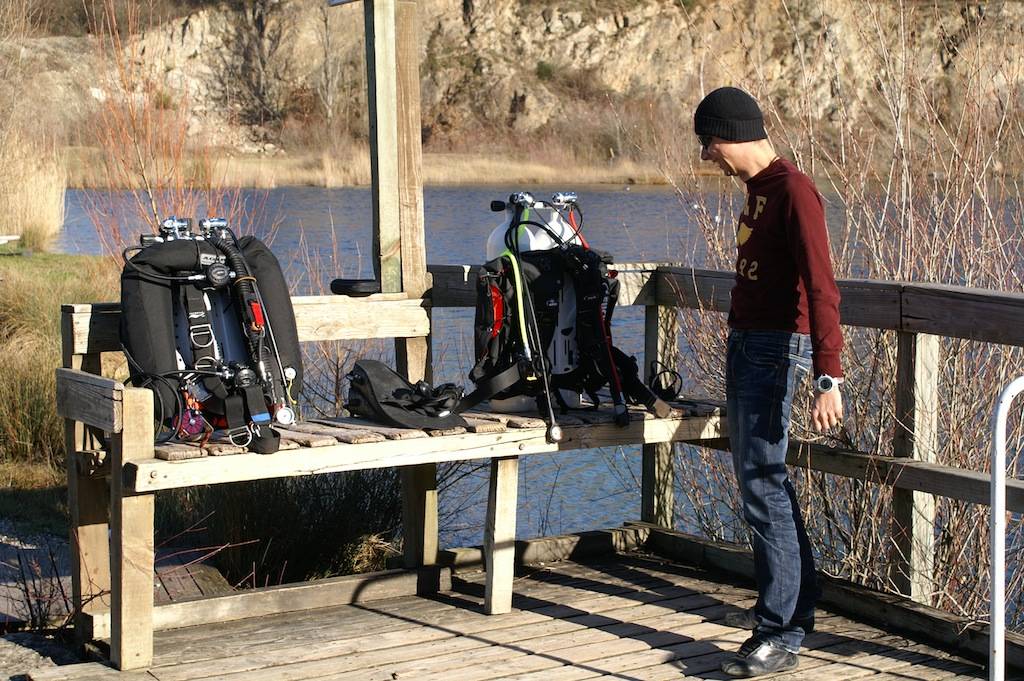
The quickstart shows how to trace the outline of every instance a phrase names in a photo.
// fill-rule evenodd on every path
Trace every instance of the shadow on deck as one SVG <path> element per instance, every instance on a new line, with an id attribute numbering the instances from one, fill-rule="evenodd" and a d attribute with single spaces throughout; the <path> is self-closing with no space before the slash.
<path id="1" fill-rule="evenodd" d="M 95 662 L 29 673 L 32 681 L 79 680 L 181 681 L 191 679 L 231 681 L 339 680 L 384 681 L 459 681 L 501 679 L 557 681 L 603 677 L 640 681 L 725 678 L 718 664 L 746 638 L 747 632 L 719 624 L 726 613 L 752 605 L 756 594 L 750 589 L 722 582 L 722 574 L 677 565 L 660 558 L 634 552 L 591 563 L 561 562 L 533 569 L 515 581 L 512 613 L 490 617 L 482 613 L 483 573 L 458 574 L 453 580 L 453 589 L 431 597 L 406 597 L 157 632 L 154 663 L 148 671 L 119 673 Z M 776 678 L 850 679 L 854 678 L 919 679 L 983 678 L 982 667 L 926 645 L 826 611 L 820 611 L 815 631 L 806 638 L 799 669 Z"/>

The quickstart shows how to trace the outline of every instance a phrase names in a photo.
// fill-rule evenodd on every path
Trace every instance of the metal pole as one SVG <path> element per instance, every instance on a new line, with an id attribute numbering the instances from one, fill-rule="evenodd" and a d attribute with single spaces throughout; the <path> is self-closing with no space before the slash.
<path id="1" fill-rule="evenodd" d="M 989 675 L 990 681 L 1003 681 L 1005 673 L 1005 550 L 1006 516 L 1005 484 L 1006 476 L 1006 436 L 1007 416 L 1010 405 L 1016 396 L 1024 391 L 1024 377 L 1019 377 L 1009 384 L 1000 395 L 993 421 L 993 450 L 991 467 L 990 512 L 990 630 Z"/>

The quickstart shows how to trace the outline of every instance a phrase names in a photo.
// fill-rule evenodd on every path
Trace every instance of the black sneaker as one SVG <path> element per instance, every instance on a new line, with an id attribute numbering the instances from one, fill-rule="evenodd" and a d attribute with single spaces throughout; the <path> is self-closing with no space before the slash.
<path id="1" fill-rule="evenodd" d="M 722 619 L 722 624 L 731 627 L 753 631 L 757 625 L 757 619 L 754 613 L 754 608 L 749 608 L 741 611 L 728 613 Z M 797 619 L 793 620 L 793 624 L 799 626 L 804 630 L 804 635 L 814 632 L 814 618 L 807 619 Z"/>
<path id="2" fill-rule="evenodd" d="M 760 640 L 756 637 L 752 637 L 743 643 L 736 655 L 723 662 L 721 666 L 722 671 L 730 676 L 740 678 L 748 678 L 795 669 L 798 665 L 798 656 L 770 642 Z"/>

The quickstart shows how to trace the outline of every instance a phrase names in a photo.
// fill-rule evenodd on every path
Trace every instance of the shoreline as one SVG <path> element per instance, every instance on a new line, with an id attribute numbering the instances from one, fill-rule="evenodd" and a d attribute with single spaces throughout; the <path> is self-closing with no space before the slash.
<path id="1" fill-rule="evenodd" d="M 559 185 L 571 178 L 573 185 L 621 185 L 641 187 L 672 187 L 672 178 L 687 168 L 672 169 L 626 160 L 603 164 L 584 164 L 573 161 L 525 160 L 509 156 L 443 152 L 423 152 L 422 181 L 424 186 L 523 185 Z M 183 184 L 194 183 L 201 187 L 267 189 L 286 187 L 362 188 L 371 186 L 369 150 L 356 148 L 344 154 L 303 152 L 260 155 L 202 154 L 191 155 L 180 162 Z M 68 189 L 103 189 L 112 190 L 140 188 L 140 183 L 112 182 L 106 174 L 100 150 L 86 147 L 65 148 Z M 696 165 L 693 173 L 701 179 L 720 176 L 716 169 L 705 172 Z"/>

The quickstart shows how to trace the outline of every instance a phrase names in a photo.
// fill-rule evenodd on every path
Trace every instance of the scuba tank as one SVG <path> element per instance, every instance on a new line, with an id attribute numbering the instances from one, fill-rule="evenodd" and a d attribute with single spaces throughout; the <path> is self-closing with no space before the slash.
<path id="1" fill-rule="evenodd" d="M 505 219 L 489 235 L 486 245 L 486 259 L 490 261 L 500 257 L 507 247 L 506 234 L 516 228 L 519 253 L 525 253 L 554 250 L 565 244 L 585 244 L 580 229 L 569 222 L 576 222 L 574 208 L 578 196 L 570 191 L 553 194 L 550 203 L 534 200 L 530 193 L 520 192 L 511 196 L 508 202 L 494 202 L 491 208 L 505 211 Z M 558 314 L 553 336 L 547 350 L 551 376 L 568 374 L 578 366 L 576 331 L 576 293 L 572 279 L 564 277 L 556 289 Z M 517 395 L 502 399 L 491 398 L 490 404 L 493 411 L 509 413 L 530 411 L 536 408 L 536 399 L 526 395 Z M 580 392 L 562 388 L 559 392 L 562 400 L 571 408 L 578 408 L 582 405 Z"/>
<path id="2" fill-rule="evenodd" d="M 200 220 L 200 232 L 193 234 L 191 220 L 165 219 L 158 235 L 144 235 L 141 247 L 125 249 L 125 265 L 121 278 L 121 339 L 134 383 L 154 390 L 158 417 L 181 440 L 205 442 L 215 430 L 225 430 L 231 442 L 264 454 L 278 450 L 279 438 L 271 425 L 289 425 L 296 420 L 294 395 L 301 389 L 301 357 L 290 296 L 278 262 L 266 246 L 254 237 L 236 238 L 223 219 Z"/>
<path id="3" fill-rule="evenodd" d="M 609 256 L 591 249 L 580 232 L 583 217 L 574 193 L 555 194 L 549 202 L 538 201 L 526 192 L 513 193 L 507 201 L 492 201 L 492 211 L 505 211 L 509 219 L 489 236 L 488 256 L 504 245 L 504 249 L 480 268 L 477 278 L 477 302 L 474 329 L 476 362 L 469 375 L 475 386 L 454 411 L 463 412 L 488 399 L 493 410 L 522 410 L 534 405 L 549 424 L 547 439 L 555 443 L 563 437 L 555 415 L 555 403 L 563 412 L 581 405 L 580 394 L 586 392 L 594 410 L 602 403 L 598 390 L 608 387 L 616 425 L 625 426 L 631 421 L 626 402 L 641 404 L 660 418 L 668 417 L 672 409 L 640 380 L 636 360 L 612 345 L 611 320 L 618 296 L 619 284 Z"/>

